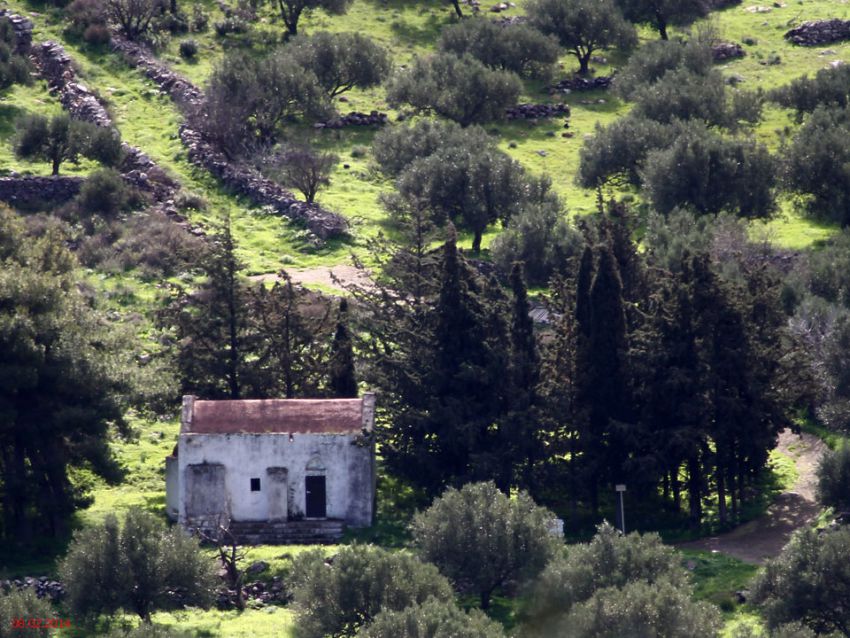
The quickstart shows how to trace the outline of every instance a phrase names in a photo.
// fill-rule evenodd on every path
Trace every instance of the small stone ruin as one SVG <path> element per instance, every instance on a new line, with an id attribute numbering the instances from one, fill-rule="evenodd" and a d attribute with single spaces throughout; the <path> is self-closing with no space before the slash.
<path id="1" fill-rule="evenodd" d="M 785 34 L 785 38 L 794 44 L 802 46 L 818 46 L 844 40 L 850 39 L 850 22 L 838 19 L 814 21 L 806 22 L 790 30 Z"/>
<path id="2" fill-rule="evenodd" d="M 322 123 L 315 124 L 313 128 L 322 129 L 339 129 L 348 127 L 365 126 L 382 126 L 388 122 L 388 114 L 374 110 L 368 114 L 354 111 L 327 121 Z"/>
<path id="3" fill-rule="evenodd" d="M 32 33 L 33 25 L 30 20 L 22 16 L 15 14 L 8 10 L 4 9 L 0 9 L 0 18 L 7 18 L 11 24 L 14 37 L 14 48 L 15 52 L 21 55 L 26 55 L 30 52 L 32 40 Z"/>

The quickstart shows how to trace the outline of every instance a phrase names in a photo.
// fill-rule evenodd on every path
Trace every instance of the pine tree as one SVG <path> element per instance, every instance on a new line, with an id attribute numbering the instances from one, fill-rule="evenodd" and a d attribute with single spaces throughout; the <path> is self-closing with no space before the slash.
<path id="1" fill-rule="evenodd" d="M 340 303 L 336 329 L 331 348 L 330 365 L 330 389 L 334 397 L 345 398 L 356 398 L 358 394 L 357 380 L 355 372 L 353 346 L 348 325 L 348 302 L 345 298 Z"/>
<path id="2" fill-rule="evenodd" d="M 166 309 L 164 320 L 175 328 L 179 346 L 177 361 L 184 393 L 193 393 L 205 398 L 242 398 L 250 388 L 246 359 L 256 335 L 250 334 L 248 287 L 239 273 L 243 265 L 235 254 L 236 247 L 228 218 L 210 238 L 209 250 L 201 262 L 201 269 L 206 279 L 197 291 L 178 290 L 177 299 Z"/>

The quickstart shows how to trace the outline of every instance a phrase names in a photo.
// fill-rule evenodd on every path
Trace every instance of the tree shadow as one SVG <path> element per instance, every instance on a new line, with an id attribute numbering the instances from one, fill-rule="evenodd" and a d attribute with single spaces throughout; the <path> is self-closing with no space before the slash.
<path id="1" fill-rule="evenodd" d="M 0 138 L 5 139 L 11 138 L 16 129 L 16 121 L 26 112 L 19 107 L 12 104 L 7 104 L 0 102 Z"/>

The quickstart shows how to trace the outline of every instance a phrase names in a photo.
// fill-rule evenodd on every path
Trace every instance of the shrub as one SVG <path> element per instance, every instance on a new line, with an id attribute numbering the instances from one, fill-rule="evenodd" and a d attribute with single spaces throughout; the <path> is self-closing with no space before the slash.
<path id="1" fill-rule="evenodd" d="M 818 483 L 817 488 L 818 499 L 822 505 L 835 508 L 840 511 L 850 511 L 850 443 L 844 442 L 837 450 L 825 452 L 819 462 L 817 470 Z"/>
<path id="2" fill-rule="evenodd" d="M 195 58 L 198 52 L 198 45 L 196 41 L 192 39 L 188 39 L 181 42 L 179 46 L 179 52 L 182 57 L 190 60 Z"/>
<path id="3" fill-rule="evenodd" d="M 552 67 L 557 61 L 560 52 L 557 41 L 551 36 L 547 36 L 527 24 L 520 24 L 504 26 L 486 18 L 472 18 L 447 27 L 442 30 L 438 46 L 439 50 L 452 53 L 459 56 L 469 54 L 489 67 L 514 72 L 525 77 L 546 79 L 551 75 Z"/>
<path id="4" fill-rule="evenodd" d="M 712 72 L 707 75 L 699 75 L 685 68 L 681 68 L 667 73 L 658 81 L 651 85 L 643 85 L 634 92 L 633 97 L 636 103 L 634 111 L 635 116 L 651 119 L 666 124 L 679 120 L 700 119 L 712 125 L 725 126 L 729 121 L 727 110 L 726 87 L 722 75 L 717 72 Z"/>
<path id="5" fill-rule="evenodd" d="M 804 113 L 814 112 L 819 106 L 830 106 L 847 107 L 850 97 L 850 68 L 846 64 L 819 70 L 813 79 L 805 75 L 794 80 L 789 84 L 769 92 L 770 99 L 787 108 L 794 108 L 800 117 Z"/>
<path id="6" fill-rule="evenodd" d="M 7 594 L 0 594 L 0 638 L 18 638 L 23 635 L 41 638 L 48 638 L 53 632 L 47 628 L 15 627 L 15 620 L 27 621 L 31 619 L 50 619 L 58 617 L 47 600 L 38 598 L 31 588 L 21 590 L 14 590 Z"/>
<path id="7" fill-rule="evenodd" d="M 640 88 L 653 85 L 664 77 L 666 73 L 680 68 L 704 77 L 712 70 L 713 60 L 710 44 L 705 38 L 695 37 L 686 42 L 681 41 L 657 40 L 643 45 L 630 57 L 625 67 L 617 74 L 614 84 L 616 93 L 626 99 L 631 99 Z"/>
<path id="8" fill-rule="evenodd" d="M 388 86 L 387 99 L 393 107 L 405 102 L 420 110 L 430 110 L 455 121 L 464 126 L 503 118 L 505 109 L 515 105 L 523 86 L 515 73 L 490 69 L 468 54 L 460 57 L 445 53 L 439 54 L 417 58 L 409 68 L 396 74 Z"/>
<path id="9" fill-rule="evenodd" d="M 137 627 L 129 630 L 121 628 L 115 628 L 107 634 L 104 638 L 191 638 L 192 635 L 169 626 L 151 624 L 143 623 Z"/>
<path id="10" fill-rule="evenodd" d="M 124 152 L 118 130 L 114 128 L 100 127 L 91 127 L 87 129 L 88 138 L 81 153 L 90 159 L 97 161 L 106 166 L 111 167 L 117 166 L 124 160 Z"/>
<path id="11" fill-rule="evenodd" d="M 323 638 L 328 635 L 339 636 L 353 636 L 360 627 L 371 622 L 381 611 L 399 611 L 432 598 L 445 602 L 451 602 L 453 597 L 450 585 L 433 565 L 426 564 L 406 553 L 392 552 L 372 546 L 355 545 L 342 548 L 330 561 L 326 559 L 323 552 L 316 550 L 300 554 L 294 561 L 291 580 L 299 630 L 302 638 Z"/>
<path id="12" fill-rule="evenodd" d="M 94 46 L 103 45 L 109 43 L 111 39 L 111 34 L 107 25 L 103 24 L 93 24 L 86 27 L 86 28 L 83 34 L 84 41 Z"/>
<path id="13" fill-rule="evenodd" d="M 250 29 L 250 24 L 246 21 L 236 16 L 226 17 L 223 21 L 218 21 L 214 23 L 214 30 L 218 36 L 223 37 L 232 33 L 238 34 L 247 33 Z"/>
<path id="14" fill-rule="evenodd" d="M 192 8 L 191 31 L 198 33 L 202 33 L 208 31 L 209 21 L 209 16 L 200 4 L 195 3 Z"/>
<path id="15" fill-rule="evenodd" d="M 436 638 L 440 637 L 463 638 L 505 638 L 503 627 L 476 609 L 466 613 L 451 602 L 443 602 L 432 599 L 423 604 L 409 607 L 399 611 L 385 611 L 378 614 L 373 622 L 362 629 L 357 634 L 358 638 Z"/>
<path id="16" fill-rule="evenodd" d="M 157 517 L 138 509 L 131 509 L 126 513 L 121 530 L 115 516 L 110 514 L 102 525 L 87 528 L 76 533 L 65 558 L 59 566 L 60 579 L 66 584 L 68 608 L 80 618 L 92 618 L 101 613 L 113 613 L 121 609 L 135 614 L 149 623 L 151 613 L 157 609 L 179 608 L 185 605 L 207 606 L 212 602 L 216 568 L 214 562 L 201 553 L 197 540 L 190 537 L 179 527 L 167 529 Z M 173 594 L 178 589 L 180 596 Z"/>
<path id="17" fill-rule="evenodd" d="M 560 543 L 552 534 L 555 517 L 549 510 L 536 505 L 529 495 L 522 492 L 513 499 L 500 492 L 492 482 L 465 485 L 461 490 L 450 488 L 434 501 L 428 509 L 416 515 L 411 526 L 414 543 L 423 559 L 433 563 L 461 590 L 477 594 L 482 608 L 489 608 L 491 596 L 496 589 L 510 583 L 524 583 L 536 577 L 555 553 Z"/>
<path id="18" fill-rule="evenodd" d="M 850 607 L 846 604 L 850 597 L 850 562 L 846 558 L 850 553 L 850 529 L 846 528 L 830 532 L 825 532 L 804 528 L 795 533 L 790 543 L 785 547 L 780 556 L 768 562 L 764 570 L 757 575 L 752 587 L 752 601 L 761 607 L 769 628 L 774 629 L 788 622 L 800 622 L 820 635 L 835 632 L 846 634 L 850 625 Z"/>
<path id="19" fill-rule="evenodd" d="M 75 202 L 84 214 L 97 214 L 107 217 L 113 217 L 129 208 L 131 199 L 130 190 L 121 175 L 113 169 L 104 169 L 91 174 L 83 184 Z"/>
<path id="20" fill-rule="evenodd" d="M 687 587 L 687 573 L 681 566 L 676 550 L 663 544 L 658 535 L 632 533 L 624 537 L 608 523 L 599 526 L 596 534 L 590 543 L 572 545 L 550 562 L 534 585 L 527 603 L 526 615 L 538 623 L 546 624 L 552 618 L 591 598 L 596 591 L 609 587 L 622 588 L 629 583 L 641 581 L 650 585 L 662 581 L 668 582 L 677 588 Z"/>
<path id="21" fill-rule="evenodd" d="M 108 19 L 119 26 L 126 37 L 132 40 L 148 33 L 155 17 L 161 14 L 164 8 L 164 0 L 104 0 Z"/>

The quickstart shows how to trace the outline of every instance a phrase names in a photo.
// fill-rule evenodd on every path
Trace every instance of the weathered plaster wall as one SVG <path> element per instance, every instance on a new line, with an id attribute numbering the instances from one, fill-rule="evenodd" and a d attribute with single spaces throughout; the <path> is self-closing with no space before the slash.
<path id="1" fill-rule="evenodd" d="M 199 434 L 183 433 L 178 444 L 180 522 L 186 523 L 187 472 L 190 465 L 219 463 L 225 466 L 224 488 L 229 496 L 230 514 L 235 521 L 265 520 L 274 515 L 275 504 L 269 504 L 269 495 L 274 493 L 267 468 L 286 468 L 287 506 L 289 518 L 303 516 L 306 507 L 305 476 L 322 472 L 326 477 L 327 499 L 327 517 L 344 520 L 350 526 L 367 526 L 371 524 L 374 494 L 374 457 L 371 439 L 358 434 L 305 434 L 301 433 L 249 434 Z M 261 478 L 261 490 L 255 493 L 250 490 L 250 478 Z M 312 469 L 320 465 L 325 471 L 308 470 L 308 464 Z"/>
<path id="2" fill-rule="evenodd" d="M 178 459 L 174 456 L 168 456 L 165 461 L 166 469 L 166 513 L 171 520 L 177 520 L 178 516 L 179 508 L 178 492 L 179 488 L 178 475 L 179 477 L 179 464 Z"/>

